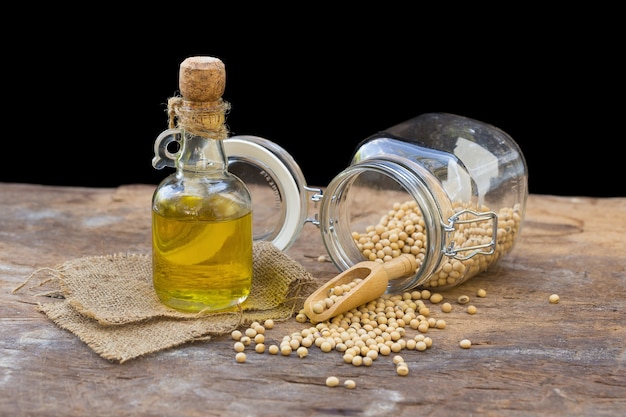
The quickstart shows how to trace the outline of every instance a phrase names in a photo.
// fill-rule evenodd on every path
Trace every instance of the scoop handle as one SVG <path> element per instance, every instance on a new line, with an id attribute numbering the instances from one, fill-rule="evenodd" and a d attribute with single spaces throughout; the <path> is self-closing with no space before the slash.
<path id="1" fill-rule="evenodd" d="M 418 267 L 417 261 L 415 256 L 407 254 L 403 254 L 387 262 L 383 263 L 383 267 L 387 273 L 388 279 L 394 279 L 404 277 L 409 275 L 415 273 Z"/>

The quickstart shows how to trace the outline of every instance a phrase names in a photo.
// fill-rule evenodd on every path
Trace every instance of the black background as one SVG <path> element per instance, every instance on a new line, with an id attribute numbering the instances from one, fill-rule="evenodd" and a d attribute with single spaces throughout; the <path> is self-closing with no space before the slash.
<path id="1" fill-rule="evenodd" d="M 530 193 L 578 196 L 626 196 L 623 149 L 622 45 L 616 26 L 580 9 L 575 15 L 527 10 L 492 11 L 500 15 L 487 15 L 471 8 L 452 17 L 445 11 L 371 9 L 366 17 L 330 10 L 289 10 L 243 7 L 211 13 L 190 11 L 174 5 L 161 17 L 94 10 L 74 18 L 52 19 L 44 25 L 32 22 L 19 33 L 13 32 L 3 58 L 5 71 L 5 123 L 0 181 L 44 184 L 107 187 L 136 183 L 156 184 L 169 173 L 151 167 L 154 139 L 167 128 L 166 99 L 178 93 L 178 65 L 189 55 L 212 55 L 223 60 L 228 74 L 224 97 L 232 106 L 227 122 L 231 133 L 263 136 L 282 146 L 297 160 L 310 186 L 324 186 L 347 165 L 357 144 L 367 136 L 425 112 L 450 112 L 493 124 L 511 135 L 520 145 L 528 163 Z M 29 28 L 36 31 L 34 37 L 25 36 Z M 602 11 L 602 17 L 610 18 L 611 11 Z"/>

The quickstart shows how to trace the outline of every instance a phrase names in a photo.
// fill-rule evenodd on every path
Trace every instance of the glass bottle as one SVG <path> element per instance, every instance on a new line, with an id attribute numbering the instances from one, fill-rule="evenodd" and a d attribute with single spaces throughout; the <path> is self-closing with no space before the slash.
<path id="1" fill-rule="evenodd" d="M 251 194 L 242 180 L 228 171 L 228 162 L 223 143 L 229 134 L 224 122 L 230 105 L 221 98 L 225 87 L 225 67 L 220 59 L 201 56 L 186 58 L 180 65 L 179 84 L 181 96 L 169 99 L 170 128 L 159 135 L 154 144 L 155 154 L 152 163 L 155 168 L 174 167 L 176 171 L 167 177 L 156 187 L 152 200 L 152 252 L 153 284 L 158 297 L 165 305 L 186 312 L 204 312 L 224 310 L 242 303 L 249 296 L 252 280 L 252 247 L 253 239 Z"/>

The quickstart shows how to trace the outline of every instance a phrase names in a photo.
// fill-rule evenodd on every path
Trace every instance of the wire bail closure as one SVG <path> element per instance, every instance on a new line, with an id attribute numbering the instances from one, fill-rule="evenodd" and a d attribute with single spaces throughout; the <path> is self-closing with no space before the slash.
<path id="1" fill-rule="evenodd" d="M 485 255 L 491 255 L 495 252 L 495 248 L 497 236 L 497 225 L 498 219 L 496 213 L 492 211 L 486 212 L 478 212 L 469 209 L 460 210 L 460 211 L 448 219 L 449 224 L 442 224 L 446 233 L 446 240 L 443 251 L 444 255 L 459 260 L 467 260 L 478 254 Z M 483 221 L 492 222 L 492 236 L 491 241 L 487 243 L 463 247 L 455 246 L 454 233 L 457 225 L 470 223 L 483 222 Z M 473 218 L 460 218 L 466 214 L 473 216 Z M 471 253 L 464 255 L 460 255 L 459 252 L 469 252 Z"/>

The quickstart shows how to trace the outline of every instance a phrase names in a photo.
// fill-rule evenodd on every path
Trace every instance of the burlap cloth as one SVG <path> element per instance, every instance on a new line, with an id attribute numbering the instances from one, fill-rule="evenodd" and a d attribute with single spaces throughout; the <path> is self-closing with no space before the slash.
<path id="1" fill-rule="evenodd" d="M 60 327 L 73 333 L 104 359 L 121 363 L 134 358 L 196 340 L 207 340 L 212 336 L 224 334 L 246 324 L 267 319 L 285 320 L 301 309 L 307 296 L 314 291 L 316 286 L 314 278 L 298 263 L 268 242 L 255 242 L 253 250 L 253 276 L 251 292 L 247 300 L 235 309 L 216 313 L 201 314 L 180 312 L 163 305 L 157 297 L 152 285 L 151 255 L 141 254 L 118 254 L 80 258 L 66 262 L 56 267 L 39 269 L 29 276 L 23 284 L 12 291 L 26 290 L 39 291 L 36 295 L 50 297 L 50 302 L 36 304 L 37 308 Z"/>

